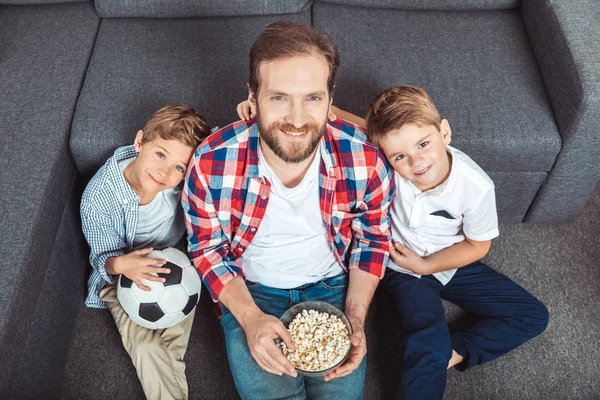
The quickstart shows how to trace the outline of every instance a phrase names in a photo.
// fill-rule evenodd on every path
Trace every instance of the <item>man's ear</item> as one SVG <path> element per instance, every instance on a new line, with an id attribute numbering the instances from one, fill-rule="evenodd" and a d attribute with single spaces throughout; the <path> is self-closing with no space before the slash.
<path id="1" fill-rule="evenodd" d="M 142 145 L 142 141 L 144 132 L 141 130 L 139 130 L 136 135 L 134 142 L 134 145 L 136 152 L 140 152 Z"/>
<path id="2" fill-rule="evenodd" d="M 440 131 L 442 135 L 443 141 L 445 145 L 449 145 L 451 141 L 451 136 L 452 132 L 449 123 L 447 119 L 443 119 L 440 124 Z"/>

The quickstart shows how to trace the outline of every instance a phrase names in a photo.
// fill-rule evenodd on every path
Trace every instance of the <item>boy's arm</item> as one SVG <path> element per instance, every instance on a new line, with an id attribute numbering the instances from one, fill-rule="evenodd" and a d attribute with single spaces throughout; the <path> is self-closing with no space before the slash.
<path id="1" fill-rule="evenodd" d="M 415 252 L 399 243 L 395 243 L 390 252 L 390 257 L 397 265 L 422 275 L 429 275 L 434 273 L 446 271 L 465 266 L 479 260 L 485 256 L 489 250 L 491 245 L 491 240 L 481 241 L 475 241 L 465 237 L 465 240 L 437 252 L 427 257 L 421 257 Z"/>
<path id="2" fill-rule="evenodd" d="M 331 105 L 330 108 L 331 112 L 337 116 L 338 118 L 346 120 L 359 126 L 363 128 L 366 128 L 366 120 L 349 112 L 342 110 L 335 106 Z"/>

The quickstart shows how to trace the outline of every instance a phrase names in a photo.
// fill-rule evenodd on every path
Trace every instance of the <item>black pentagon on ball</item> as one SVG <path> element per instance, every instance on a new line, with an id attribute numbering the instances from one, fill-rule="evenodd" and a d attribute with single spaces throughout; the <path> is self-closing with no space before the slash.
<path id="1" fill-rule="evenodd" d="M 157 275 L 167 280 L 163 283 L 164 286 L 168 286 L 180 284 L 182 280 L 183 271 L 181 267 L 177 265 L 170 262 L 168 262 L 161 267 L 165 268 L 169 268 L 171 272 L 167 274 L 160 273 Z"/>
<path id="2" fill-rule="evenodd" d="M 183 314 L 187 316 L 194 308 L 198 302 L 199 298 L 198 294 L 195 294 L 190 296 L 186 305 L 183 310 L 182 309 Z"/>
<path id="3" fill-rule="evenodd" d="M 165 315 L 157 303 L 142 303 L 139 308 L 139 316 L 145 320 L 152 322 L 156 322 Z"/>
<path id="4" fill-rule="evenodd" d="M 124 275 L 121 275 L 120 282 L 121 287 L 124 288 L 132 288 L 132 286 L 134 282 L 128 278 Z"/>

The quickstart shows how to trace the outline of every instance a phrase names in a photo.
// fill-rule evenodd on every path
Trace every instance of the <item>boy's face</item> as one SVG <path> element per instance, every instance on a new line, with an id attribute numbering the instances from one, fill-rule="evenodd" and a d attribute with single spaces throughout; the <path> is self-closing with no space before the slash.
<path id="1" fill-rule="evenodd" d="M 176 140 L 166 140 L 159 137 L 147 142 L 142 143 L 143 130 L 137 133 L 134 144 L 135 148 L 138 153 L 138 157 L 135 161 L 135 171 L 137 183 L 145 193 L 157 193 L 163 190 L 175 187 L 184 179 L 188 164 L 195 149 Z"/>
<path id="2" fill-rule="evenodd" d="M 445 181 L 450 173 L 450 159 L 445 146 L 450 143 L 451 133 L 448 121 L 444 119 L 441 123 L 439 132 L 434 125 L 407 124 L 398 129 L 389 132 L 380 140 L 380 146 L 391 166 L 404 178 L 412 182 L 416 187 L 422 191 L 433 189 Z"/>
<path id="3" fill-rule="evenodd" d="M 257 106 L 257 117 L 262 141 L 282 160 L 289 163 L 298 163 L 310 157 L 314 152 L 324 132 L 330 103 L 327 83 L 329 72 L 329 66 L 323 56 L 311 55 L 311 56 L 284 58 L 262 63 L 259 68 L 260 80 L 258 95 L 250 92 L 249 101 Z"/>

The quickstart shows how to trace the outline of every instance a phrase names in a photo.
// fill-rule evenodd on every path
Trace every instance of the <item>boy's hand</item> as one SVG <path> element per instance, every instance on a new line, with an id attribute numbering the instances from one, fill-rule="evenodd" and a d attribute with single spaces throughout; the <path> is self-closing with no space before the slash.
<path id="1" fill-rule="evenodd" d="M 415 252 L 397 242 L 390 247 L 390 256 L 393 262 L 399 266 L 421 275 L 427 275 L 431 274 L 426 259 L 421 257 Z"/>
<path id="2" fill-rule="evenodd" d="M 238 104 L 236 109 L 239 117 L 240 119 L 245 121 L 254 118 L 256 115 L 256 107 L 248 100 L 246 100 Z"/>
<path id="3" fill-rule="evenodd" d="M 153 248 L 148 248 L 144 249 L 136 250 L 130 253 L 115 258 L 113 267 L 116 274 L 122 274 L 134 282 L 141 289 L 147 291 L 151 291 L 151 288 L 142 283 L 142 278 L 148 281 L 165 282 L 166 279 L 150 274 L 153 273 L 159 273 L 166 274 L 170 273 L 170 269 L 158 267 L 155 265 L 164 265 L 167 261 L 162 259 L 145 258 L 146 255 L 152 252 Z"/>

